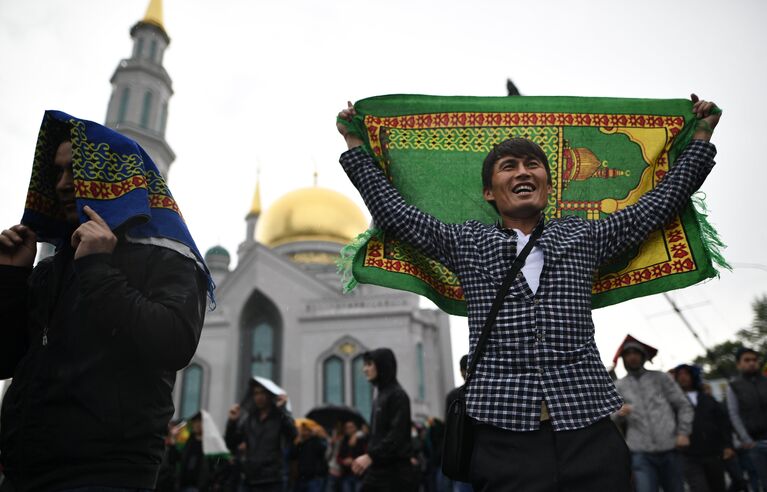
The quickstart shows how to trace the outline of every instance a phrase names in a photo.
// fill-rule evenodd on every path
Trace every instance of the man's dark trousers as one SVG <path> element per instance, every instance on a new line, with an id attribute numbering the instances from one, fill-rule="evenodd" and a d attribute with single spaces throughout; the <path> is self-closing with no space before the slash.
<path id="1" fill-rule="evenodd" d="M 480 423 L 474 425 L 475 441 L 471 464 L 471 479 L 475 492 L 587 492 L 601 491 L 626 492 L 632 491 L 631 478 L 630 454 L 622 436 L 608 417 L 590 426 L 578 430 L 554 432 L 550 422 L 542 422 L 539 430 L 530 432 L 515 432 Z"/>
<path id="2" fill-rule="evenodd" d="M 684 470 L 685 479 L 691 492 L 726 492 L 725 479 L 725 468 L 724 461 L 721 456 L 692 457 L 688 456 L 683 456 Z"/>

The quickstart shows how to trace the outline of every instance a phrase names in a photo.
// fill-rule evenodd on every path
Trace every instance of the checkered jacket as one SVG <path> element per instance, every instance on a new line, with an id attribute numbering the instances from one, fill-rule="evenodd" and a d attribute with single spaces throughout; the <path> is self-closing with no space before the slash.
<path id="1" fill-rule="evenodd" d="M 533 431 L 539 428 L 542 399 L 546 401 L 555 431 L 583 428 L 618 410 L 622 401 L 604 367 L 595 343 L 591 307 L 592 280 L 599 265 L 640 242 L 678 213 L 693 192 L 698 189 L 714 165 L 715 147 L 708 142 L 693 140 L 657 187 L 634 204 L 601 220 L 591 221 L 572 216 L 547 221 L 538 245 L 545 257 L 538 292 L 533 294 L 521 272 L 510 288 L 467 392 L 468 414 L 479 421 L 513 431 Z M 470 355 L 475 348 L 484 322 L 498 289 L 516 254 L 516 232 L 471 220 L 461 224 L 446 224 L 406 203 L 370 156 L 358 148 L 343 153 L 339 161 L 361 194 L 377 226 L 438 259 L 458 275 L 466 298 L 470 332 Z"/>

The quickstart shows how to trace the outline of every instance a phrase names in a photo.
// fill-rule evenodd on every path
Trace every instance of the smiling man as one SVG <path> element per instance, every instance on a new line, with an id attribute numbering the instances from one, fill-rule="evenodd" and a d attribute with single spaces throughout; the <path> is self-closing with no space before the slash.
<path id="1" fill-rule="evenodd" d="M 574 216 L 545 221 L 543 232 L 504 299 L 484 353 L 466 390 L 468 415 L 475 420 L 475 445 L 471 465 L 471 479 L 477 491 L 557 491 L 631 490 L 629 449 L 608 416 L 621 407 L 621 400 L 602 363 L 594 339 L 594 327 L 591 315 L 591 289 L 594 272 L 600 265 L 642 241 L 676 215 L 712 170 L 715 147 L 708 142 L 720 116 L 714 104 L 692 96 L 692 109 L 698 118 L 695 137 L 660 184 L 635 204 L 602 220 L 590 221 Z M 469 319 L 471 355 L 500 284 L 542 217 L 551 185 L 545 153 L 532 142 L 514 139 L 499 143 L 486 158 L 482 170 L 484 199 L 495 205 L 501 219 L 493 226 L 470 220 L 461 224 L 446 224 L 406 203 L 362 147 L 363 142 L 340 121 L 336 124 L 350 150 L 341 155 L 341 164 L 364 199 L 377 226 L 433 256 L 458 275 L 466 298 Z M 351 103 L 337 117 L 349 121 L 356 113 Z"/>

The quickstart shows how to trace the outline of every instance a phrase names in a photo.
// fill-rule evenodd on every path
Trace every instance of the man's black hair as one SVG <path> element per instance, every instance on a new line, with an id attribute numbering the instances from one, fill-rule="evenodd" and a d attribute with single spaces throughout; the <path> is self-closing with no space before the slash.
<path id="1" fill-rule="evenodd" d="M 465 356 L 462 356 L 459 362 L 459 366 L 461 371 L 464 372 L 467 370 L 468 360 L 468 355 L 463 355 Z"/>
<path id="2" fill-rule="evenodd" d="M 743 355 L 750 353 L 756 355 L 758 358 L 760 355 L 756 350 L 746 347 L 739 347 L 735 353 L 735 358 L 736 362 L 739 362 Z"/>

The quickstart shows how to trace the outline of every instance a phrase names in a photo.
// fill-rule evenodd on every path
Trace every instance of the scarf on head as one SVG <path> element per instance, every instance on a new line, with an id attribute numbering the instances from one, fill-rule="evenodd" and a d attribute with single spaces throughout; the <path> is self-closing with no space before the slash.
<path id="1" fill-rule="evenodd" d="M 171 249 L 195 261 L 208 280 L 208 295 L 214 303 L 214 284 L 205 263 L 161 174 L 148 154 L 133 140 L 97 123 L 79 119 L 62 112 L 50 110 L 45 112 L 38 137 L 22 223 L 34 230 L 40 241 L 52 243 L 58 248 L 67 242 L 71 229 L 59 205 L 55 191 L 56 169 L 52 164 L 58 145 L 65 140 L 71 141 L 73 155 L 72 166 L 75 199 L 80 223 L 88 222 L 89 218 L 82 210 L 87 205 L 103 218 L 112 231 L 118 231 L 130 242 L 150 244 Z"/>

